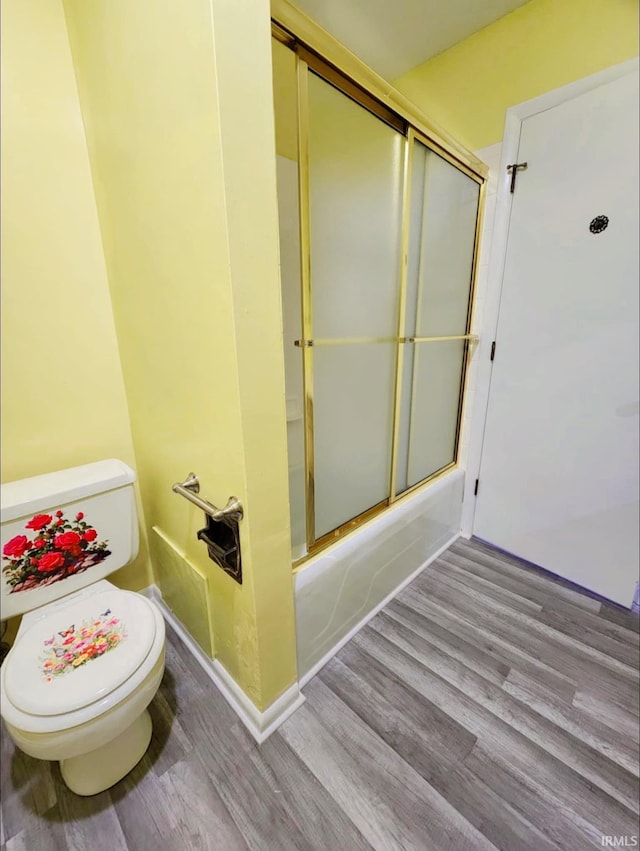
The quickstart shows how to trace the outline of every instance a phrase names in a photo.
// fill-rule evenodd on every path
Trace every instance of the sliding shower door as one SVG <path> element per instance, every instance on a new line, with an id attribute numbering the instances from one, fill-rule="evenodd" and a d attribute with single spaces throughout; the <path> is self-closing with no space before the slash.
<path id="1" fill-rule="evenodd" d="M 313 409 L 313 480 L 315 495 L 313 526 L 318 539 L 389 498 L 395 376 L 402 176 L 405 140 L 402 134 L 312 72 L 308 77 L 309 144 L 308 151 L 310 310 L 308 329 L 312 367 Z"/>
<path id="2" fill-rule="evenodd" d="M 460 408 L 470 334 L 471 287 L 475 250 L 480 188 L 478 181 L 429 148 L 411 133 L 411 172 L 406 280 L 404 339 L 398 435 L 397 468 L 394 493 L 399 494 L 454 463 L 456 459 Z"/>
<path id="3" fill-rule="evenodd" d="M 299 44 L 291 45 L 284 36 L 274 48 L 274 82 L 281 239 L 281 262 L 293 553 L 299 560 L 391 503 L 402 494 L 456 463 L 464 378 L 470 351 L 470 318 L 482 177 L 419 133 L 402 118 Z M 304 506 L 300 505 L 302 490 L 302 467 L 304 471 Z"/>

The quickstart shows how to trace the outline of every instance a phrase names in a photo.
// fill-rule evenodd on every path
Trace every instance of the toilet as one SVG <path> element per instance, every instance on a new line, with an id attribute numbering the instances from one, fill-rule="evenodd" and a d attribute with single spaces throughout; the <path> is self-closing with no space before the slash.
<path id="1" fill-rule="evenodd" d="M 0 670 L 0 713 L 15 744 L 28 755 L 45 760 L 58 760 L 65 783 L 77 795 L 94 795 L 110 787 L 128 773 L 144 755 L 151 738 L 151 720 L 147 708 L 159 688 L 165 664 L 165 626 L 160 610 L 141 594 L 116 588 L 105 577 L 132 561 L 138 552 L 138 526 L 134 488 L 135 472 L 115 458 L 1 485 L 1 540 L 2 562 L 0 597 L 2 619 L 24 614 L 16 639 Z"/>

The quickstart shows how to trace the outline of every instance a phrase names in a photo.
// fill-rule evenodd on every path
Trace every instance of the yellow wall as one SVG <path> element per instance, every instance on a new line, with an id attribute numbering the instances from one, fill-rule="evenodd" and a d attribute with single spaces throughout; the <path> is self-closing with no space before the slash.
<path id="1" fill-rule="evenodd" d="M 394 85 L 431 118 L 437 121 L 473 151 L 502 140 L 505 112 L 509 107 L 638 55 L 638 1 L 633 0 L 531 0 L 527 4 L 394 81 Z"/>
<path id="2" fill-rule="evenodd" d="M 106 458 L 119 457 L 135 468 L 134 452 L 87 151 L 61 0 L 2 0 L 2 104 L 2 254 L 2 481 L 10 481 Z M 117 574 L 113 581 L 135 590 L 147 586 L 151 579 L 145 540 L 137 562 Z"/>
<path id="3" fill-rule="evenodd" d="M 273 74 L 273 96 L 275 119 L 275 130 L 276 150 L 278 154 L 292 160 L 298 160 L 298 137 L 297 100 L 297 69 L 295 53 L 274 38 L 272 42 Z"/>
<path id="4" fill-rule="evenodd" d="M 260 709 L 268 705 L 295 680 L 295 638 L 289 532 L 284 391 L 279 286 L 269 9 L 267 0 L 196 0 L 158 5 L 157 0 L 64 0 L 93 172 L 147 523 L 161 532 L 158 537 L 210 591 L 211 633 L 206 649 L 215 654 Z M 193 470 L 200 476 L 202 495 L 221 506 L 231 494 L 242 499 L 247 514 L 241 525 L 244 583 L 241 587 L 208 560 L 204 544 L 196 540 L 195 531 L 204 525 L 202 513 L 171 492 L 171 484 Z M 189 606 L 187 595 L 179 601 L 184 619 L 203 617 Z"/>

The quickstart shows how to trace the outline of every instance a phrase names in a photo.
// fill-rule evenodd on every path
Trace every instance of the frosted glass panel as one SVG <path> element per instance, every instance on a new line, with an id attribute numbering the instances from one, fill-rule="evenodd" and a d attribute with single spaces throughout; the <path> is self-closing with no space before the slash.
<path id="1" fill-rule="evenodd" d="M 407 307 L 405 334 L 409 336 L 440 336 L 466 333 L 477 214 L 479 198 L 479 187 L 477 183 L 419 142 L 414 141 L 411 204 L 410 244 L 408 260 Z"/>
<path id="2" fill-rule="evenodd" d="M 314 370 L 314 426 L 316 539 L 389 497 L 389 486 L 396 351 L 394 343 L 320 346 L 313 350 Z"/>
<path id="3" fill-rule="evenodd" d="M 464 340 L 446 342 L 421 343 L 410 346 L 414 350 L 413 359 L 407 358 L 404 365 L 405 384 L 411 382 L 412 392 L 408 421 L 401 422 L 401 430 L 408 432 L 407 467 L 403 477 L 398 476 L 398 491 L 411 486 L 441 469 L 455 460 L 455 445 L 465 346 Z M 408 373 L 412 368 L 412 374 L 410 380 Z"/>
<path id="4" fill-rule="evenodd" d="M 397 318 L 402 170 L 404 137 L 320 78 L 309 73 L 310 144 L 309 149 L 310 198 L 310 243 L 313 325 L 313 338 L 389 337 L 397 333 Z"/>
<path id="5" fill-rule="evenodd" d="M 412 402 L 414 361 L 416 346 L 412 344 L 404 344 L 403 349 L 403 358 L 400 388 L 400 401 L 397 458 L 395 478 L 395 493 L 401 493 L 408 488 L 407 477 L 409 451 L 409 426 Z"/>

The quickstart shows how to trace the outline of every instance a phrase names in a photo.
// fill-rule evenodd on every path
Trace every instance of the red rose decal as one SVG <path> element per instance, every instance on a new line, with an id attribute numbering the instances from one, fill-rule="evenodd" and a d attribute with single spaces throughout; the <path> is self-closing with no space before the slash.
<path id="1" fill-rule="evenodd" d="M 44 587 L 99 564 L 111 555 L 107 540 L 100 540 L 99 532 L 86 522 L 82 511 L 76 512 L 74 520 L 65 520 L 63 509 L 47 514 L 36 514 L 25 524 L 25 528 L 37 530 L 32 541 L 25 534 L 17 535 L 2 546 L 2 556 L 4 563 L 1 569 L 2 576 L 13 593 L 30 590 L 39 586 Z"/>
<path id="2" fill-rule="evenodd" d="M 62 554 L 58 552 L 53 552 L 43 555 L 38 561 L 38 571 L 43 572 L 50 572 L 63 565 L 64 563 L 64 558 Z"/>
<path id="3" fill-rule="evenodd" d="M 26 524 L 25 528 L 35 530 L 39 530 L 48 525 L 52 520 L 52 515 L 47 515 L 41 514 L 35 516 Z"/>
<path id="4" fill-rule="evenodd" d="M 22 556 L 29 546 L 29 542 L 26 536 L 22 535 L 18 535 L 7 542 L 3 548 L 3 556 L 18 558 Z"/>
<path id="5" fill-rule="evenodd" d="M 68 531 L 55 536 L 54 541 L 56 548 L 63 550 L 74 550 L 79 546 L 81 539 L 79 534 L 72 531 Z"/>

